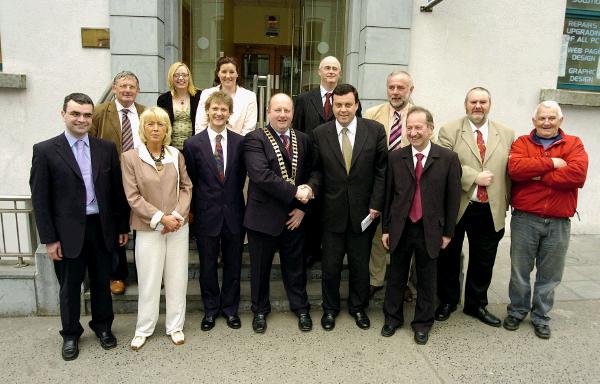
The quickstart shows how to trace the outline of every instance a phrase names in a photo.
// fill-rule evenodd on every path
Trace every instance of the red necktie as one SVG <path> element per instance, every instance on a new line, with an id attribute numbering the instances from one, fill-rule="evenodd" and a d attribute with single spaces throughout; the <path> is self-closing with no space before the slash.
<path id="1" fill-rule="evenodd" d="M 331 107 L 331 92 L 330 94 L 329 92 L 325 94 L 324 113 L 324 117 L 325 121 L 328 121 L 330 117 L 332 105 Z"/>
<path id="2" fill-rule="evenodd" d="M 134 147 L 133 137 L 132 134 L 131 123 L 128 117 L 129 109 L 122 109 L 122 153 L 126 152 Z"/>
<path id="3" fill-rule="evenodd" d="M 402 125 L 401 116 L 398 111 L 394 111 L 394 121 L 390 129 L 390 134 L 388 148 L 390 152 L 400 147 L 402 130 Z"/>
<path id="4" fill-rule="evenodd" d="M 281 138 L 287 153 L 288 157 L 291 158 L 291 152 L 290 143 L 287 135 L 284 134 L 280 136 Z"/>
<path id="5" fill-rule="evenodd" d="M 409 217 L 414 224 L 422 218 L 422 205 L 421 196 L 420 181 L 423 169 L 422 160 L 424 156 L 422 153 L 418 153 L 414 156 L 418 157 L 415 168 L 416 184 L 415 192 L 412 204 L 409 213 Z"/>
<path id="6" fill-rule="evenodd" d="M 221 183 L 223 183 L 225 178 L 224 175 L 224 161 L 223 150 L 221 141 L 223 136 L 220 134 L 218 134 L 215 139 L 215 149 L 214 156 L 219 174 L 219 179 Z"/>
<path id="7" fill-rule="evenodd" d="M 486 148 L 482 133 L 479 129 L 476 129 L 477 139 L 477 145 L 479 150 L 482 163 L 483 164 L 485 157 Z M 478 186 L 477 191 L 477 197 L 479 201 L 483 203 L 488 202 L 488 195 L 487 190 L 485 186 Z"/>

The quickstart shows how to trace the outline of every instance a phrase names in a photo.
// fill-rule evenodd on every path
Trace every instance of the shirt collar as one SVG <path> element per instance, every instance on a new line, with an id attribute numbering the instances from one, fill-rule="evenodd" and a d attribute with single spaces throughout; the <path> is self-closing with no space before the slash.
<path id="1" fill-rule="evenodd" d="M 407 112 L 411 105 L 408 101 L 401 110 L 397 111 L 400 113 L 400 117 L 403 118 L 405 117 Z M 388 101 L 389 109 L 389 115 L 390 121 L 393 121 L 394 117 L 394 112 L 395 114 L 396 110 Z"/>
<path id="2" fill-rule="evenodd" d="M 115 104 L 118 112 L 120 112 L 124 109 L 126 109 L 131 112 L 136 112 L 135 103 L 134 103 L 129 107 L 125 108 L 116 98 L 115 100 Z"/>
<path id="3" fill-rule="evenodd" d="M 227 128 L 225 128 L 222 132 L 218 133 L 211 128 L 210 129 L 210 125 L 207 130 L 208 132 L 209 138 L 211 141 L 215 141 L 218 134 L 221 134 L 222 136 L 222 141 L 226 141 L 227 139 Z"/>
<path id="4" fill-rule="evenodd" d="M 87 132 L 83 137 L 79 139 L 74 136 L 67 130 L 65 130 L 65 136 L 68 142 L 70 147 L 73 147 L 77 141 L 82 140 L 89 148 L 89 137 Z"/>
<path id="5" fill-rule="evenodd" d="M 350 134 L 354 135 L 356 133 L 357 121 L 356 115 L 353 120 L 348 124 L 347 128 Z M 339 135 L 344 127 L 339 123 L 336 118 L 335 123 L 338 136 Z"/>
<path id="6" fill-rule="evenodd" d="M 333 91 L 334 90 L 330 91 L 327 91 L 321 84 L 320 87 L 321 96 L 322 100 L 324 98 L 326 93 L 332 93 Z"/>
<path id="7" fill-rule="evenodd" d="M 289 139 L 290 137 L 290 132 L 289 127 L 285 132 L 280 134 L 279 132 L 275 130 L 275 131 L 279 137 L 280 139 L 282 135 L 286 135 Z"/>
<path id="8" fill-rule="evenodd" d="M 476 130 L 480 129 L 479 130 L 483 133 L 481 134 L 487 133 L 488 129 L 488 124 L 489 120 L 487 118 L 485 122 L 480 128 L 477 128 L 469 119 L 468 121 L 471 127 L 473 133 L 476 133 Z"/>
<path id="9" fill-rule="evenodd" d="M 429 141 L 426 147 L 421 151 L 420 152 L 415 149 L 415 148 L 411 146 L 412 151 L 412 155 L 413 157 L 416 156 L 417 153 L 421 153 L 423 154 L 425 158 L 427 158 L 431 148 L 431 141 Z"/>

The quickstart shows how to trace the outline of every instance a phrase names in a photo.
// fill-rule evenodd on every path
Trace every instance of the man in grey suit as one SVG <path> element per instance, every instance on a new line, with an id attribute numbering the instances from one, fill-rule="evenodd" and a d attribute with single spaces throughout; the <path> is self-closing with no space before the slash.
<path id="1" fill-rule="evenodd" d="M 438 264 L 438 282 L 437 290 L 440 303 L 435 314 L 435 320 L 445 321 L 456 308 L 460 298 L 461 253 L 465 232 L 469 240 L 469 258 L 465 288 L 465 298 L 463 312 L 478 319 L 487 325 L 498 327 L 502 324 L 497 317 L 487 311 L 487 293 L 491 280 L 498 244 L 504 234 L 505 219 L 510 193 L 510 181 L 507 170 L 509 153 L 514 137 L 514 131 L 488 118 L 491 105 L 491 94 L 486 88 L 476 87 L 467 92 L 464 103 L 466 116 L 445 125 L 439 131 L 438 144 L 454 151 L 458 154 L 462 169 L 461 182 L 462 186 L 461 201 L 455 233 L 453 240 L 440 256 Z"/>

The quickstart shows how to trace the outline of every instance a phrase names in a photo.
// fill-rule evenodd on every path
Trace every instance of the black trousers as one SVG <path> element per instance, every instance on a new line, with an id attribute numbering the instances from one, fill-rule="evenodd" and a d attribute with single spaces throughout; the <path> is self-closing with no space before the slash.
<path id="1" fill-rule="evenodd" d="M 304 232 L 302 224 L 299 228 L 292 231 L 285 228 L 279 236 L 273 236 L 248 229 L 248 242 L 251 266 L 251 311 L 256 314 L 267 314 L 272 310 L 269 298 L 270 284 L 270 276 L 275 250 L 279 250 L 282 278 L 287 295 L 291 311 L 297 315 L 309 312 L 310 307 L 306 290 L 306 261 L 303 255 Z"/>
<path id="2" fill-rule="evenodd" d="M 84 280 L 86 268 L 90 279 L 90 287 L 92 318 L 89 324 L 90 328 L 96 332 L 109 331 L 111 328 L 114 317 L 109 282 L 112 252 L 107 250 L 103 239 L 99 215 L 88 215 L 86 221 L 84 244 L 81 253 L 75 258 L 65 258 L 54 262 L 55 271 L 60 287 L 59 296 L 62 327 L 60 334 L 66 339 L 79 338 L 84 330 L 80 323 L 81 298 L 81 286 Z"/>
<path id="3" fill-rule="evenodd" d="M 465 233 L 467 234 L 469 245 L 469 260 L 465 285 L 465 298 L 464 309 L 473 310 L 480 307 L 484 308 L 488 305 L 487 292 L 491 281 L 498 245 L 504 234 L 504 229 L 495 232 L 492 214 L 488 203 L 470 202 L 460 221 L 456 225 L 454 237 L 446 249 L 441 251 L 438 263 L 438 284 L 437 291 L 440 302 L 455 305 L 460 302 L 460 291 L 461 255 Z"/>
<path id="4" fill-rule="evenodd" d="M 205 316 L 216 316 L 221 312 L 228 316 L 237 315 L 240 301 L 240 286 L 241 264 L 245 231 L 235 234 L 230 231 L 224 221 L 221 233 L 217 236 L 197 236 L 197 246 L 200 264 L 200 274 L 199 278 Z M 219 289 L 218 272 L 218 261 L 219 251 L 221 251 L 223 265 L 222 284 Z"/>
<path id="5" fill-rule="evenodd" d="M 323 233 L 322 228 L 323 227 L 321 215 L 323 203 L 321 197 L 317 197 L 311 201 L 311 208 L 310 212 L 307 212 L 303 220 L 303 224 L 305 233 L 306 240 L 304 245 L 303 252 L 305 259 L 313 258 L 315 260 L 322 260 L 322 237 Z"/>
<path id="6" fill-rule="evenodd" d="M 385 294 L 383 310 L 385 317 L 385 323 L 398 328 L 404 324 L 403 306 L 404 302 L 404 293 L 411 266 L 411 259 L 414 251 L 414 263 L 417 276 L 417 297 L 414 318 L 411 324 L 414 331 L 428 332 L 434 322 L 437 264 L 437 260 L 430 257 L 426 249 L 424 229 L 422 220 L 414 224 L 408 219 L 399 244 L 391 255 L 390 268 Z"/>
<path id="7" fill-rule="evenodd" d="M 366 309 L 369 304 L 369 263 L 372 240 L 376 229 L 376 223 L 372 223 L 364 232 L 358 233 L 353 232 L 349 217 L 346 231 L 341 233 L 331 232 L 325 229 L 323 233 L 322 287 L 323 302 L 322 306 L 324 311 L 337 315 L 340 311 L 340 283 L 344 257 L 347 253 L 349 273 L 349 286 L 348 309 L 351 314 Z"/>

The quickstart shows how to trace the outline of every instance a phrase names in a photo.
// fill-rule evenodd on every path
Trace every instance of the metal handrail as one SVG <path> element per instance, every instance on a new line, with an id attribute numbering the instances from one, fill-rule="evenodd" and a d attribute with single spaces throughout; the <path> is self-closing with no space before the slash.
<path id="1" fill-rule="evenodd" d="M 112 91 L 112 80 L 102 94 L 100 98 L 97 102 L 97 104 L 106 103 L 104 102 L 111 101 L 114 97 L 115 96 L 114 93 Z"/>
<path id="2" fill-rule="evenodd" d="M 31 196 L 0 196 L 0 224 L 1 236 L 0 261 L 4 258 L 16 258 L 17 260 L 15 267 L 19 268 L 29 265 L 23 260 L 26 258 L 33 260 L 38 244 L 38 237 L 31 199 Z M 21 233 L 25 228 L 28 232 L 28 250 L 25 249 L 25 244 L 22 244 Z M 7 252 L 7 244 L 11 247 L 16 247 L 17 252 Z M 21 225 L 19 218 L 24 216 L 26 219 L 26 223 Z M 15 235 L 7 239 L 7 230 L 9 230 Z M 4 208 L 7 202 L 11 202 L 12 208 Z M 19 202 L 23 207 L 19 209 Z M 14 218 L 14 223 L 12 223 L 12 218 Z"/>

